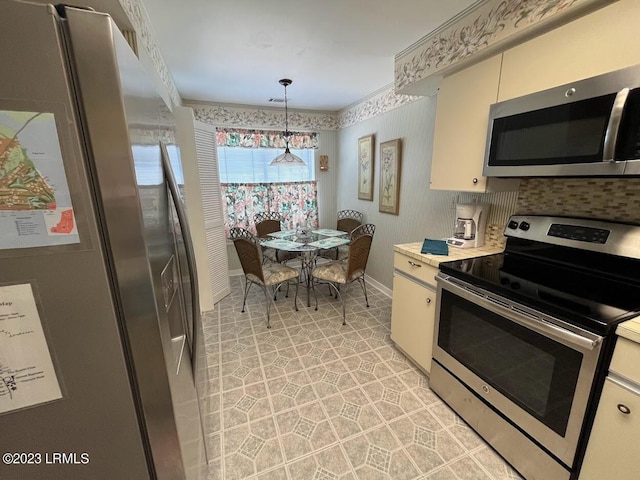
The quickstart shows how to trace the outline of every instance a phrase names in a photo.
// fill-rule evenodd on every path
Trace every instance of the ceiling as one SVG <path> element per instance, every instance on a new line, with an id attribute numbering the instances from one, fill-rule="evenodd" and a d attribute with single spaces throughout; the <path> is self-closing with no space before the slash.
<path id="1" fill-rule="evenodd" d="M 287 89 L 289 107 L 298 110 L 338 111 L 392 84 L 394 79 L 394 56 L 420 39 L 478 0 L 179 0 L 136 0 L 142 3 L 148 15 L 153 35 L 183 100 L 190 101 L 261 106 L 281 107 L 283 103 L 270 103 L 269 98 L 283 99 L 284 90 L 277 80 L 289 77 L 294 82 Z M 65 4 L 87 6 L 111 15 L 120 28 L 133 29 L 118 0 L 67 0 Z M 50 4 L 52 0 L 29 0 Z"/>
<path id="2" fill-rule="evenodd" d="M 391 84 L 394 77 L 394 56 L 475 2 L 470 0 L 182 0 L 176 3 L 165 0 L 141 0 L 147 12 L 157 44 L 172 74 L 179 93 L 184 100 L 260 106 L 281 105 L 268 102 L 270 98 L 283 98 L 284 90 L 277 80 L 289 77 L 294 82 L 287 89 L 289 107 L 295 109 L 338 111 Z"/>

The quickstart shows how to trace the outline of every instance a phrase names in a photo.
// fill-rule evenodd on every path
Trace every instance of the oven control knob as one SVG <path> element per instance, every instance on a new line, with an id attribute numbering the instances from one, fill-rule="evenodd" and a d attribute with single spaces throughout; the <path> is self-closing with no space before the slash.
<path id="1" fill-rule="evenodd" d="M 511 284 L 511 288 L 515 290 L 519 290 L 521 288 L 521 284 L 520 286 L 519 282 L 514 282 L 512 283 Z"/>
<path id="2" fill-rule="evenodd" d="M 517 229 L 518 225 L 518 222 L 514 221 L 516 220 L 511 220 L 508 224 L 508 228 L 511 229 Z"/>
<path id="3" fill-rule="evenodd" d="M 520 229 L 524 231 L 528 231 L 530 227 L 530 225 L 528 222 L 522 221 L 519 226 Z"/>
<path id="4" fill-rule="evenodd" d="M 483 386 L 482 384 L 482 389 L 485 394 L 488 394 L 490 392 L 490 388 L 485 383 Z"/>

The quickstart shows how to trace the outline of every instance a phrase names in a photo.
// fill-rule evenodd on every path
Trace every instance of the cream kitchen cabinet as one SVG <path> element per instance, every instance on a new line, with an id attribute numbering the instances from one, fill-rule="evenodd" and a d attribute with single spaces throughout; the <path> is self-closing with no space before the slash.
<path id="1" fill-rule="evenodd" d="M 417 365 L 425 372 L 429 373 L 431 360 L 435 315 L 436 295 L 435 291 L 436 285 L 435 279 L 438 269 L 425 263 L 403 254 L 394 252 L 394 270 L 391 327 L 391 338 L 399 348 Z"/>
<path id="2" fill-rule="evenodd" d="M 601 480 L 605 479 L 626 480 L 636 480 L 640 471 L 640 456 L 637 449 L 640 444 L 640 371 L 638 367 L 640 360 L 640 345 L 625 338 L 620 337 L 616 346 L 610 370 L 599 402 L 595 419 L 588 443 L 585 457 L 578 480 Z"/>
<path id="3" fill-rule="evenodd" d="M 640 63 L 640 51 L 638 47 L 638 25 L 640 21 L 640 2 L 636 0 L 621 0 L 526 42 L 504 52 L 498 96 L 498 102 L 615 70 Z"/>
<path id="4" fill-rule="evenodd" d="M 430 189 L 439 190 L 466 191 L 481 193 L 492 191 L 514 191 L 518 189 L 518 181 L 483 177 L 482 172 L 487 134 L 489 106 L 497 100 L 502 58 L 501 54 L 485 60 L 443 79 L 437 95 L 437 102 L 430 185 Z"/>

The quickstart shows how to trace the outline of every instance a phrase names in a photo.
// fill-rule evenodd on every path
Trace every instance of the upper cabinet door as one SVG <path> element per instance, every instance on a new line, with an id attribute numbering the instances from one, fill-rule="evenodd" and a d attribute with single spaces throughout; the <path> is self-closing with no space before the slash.
<path id="1" fill-rule="evenodd" d="M 496 102 L 501 68 L 501 55 L 497 55 L 443 79 L 437 97 L 437 104 L 431 174 L 430 188 L 436 190 L 468 191 L 481 193 L 494 190 L 517 190 L 517 182 L 505 181 L 501 183 L 499 179 L 488 179 L 482 176 L 482 172 L 488 124 L 489 105 Z"/>
<path id="2" fill-rule="evenodd" d="M 633 65 L 640 63 L 640 51 L 638 47 L 638 25 L 640 21 L 640 2 L 636 0 L 621 0 L 504 52 L 498 99 L 502 101 Z"/>

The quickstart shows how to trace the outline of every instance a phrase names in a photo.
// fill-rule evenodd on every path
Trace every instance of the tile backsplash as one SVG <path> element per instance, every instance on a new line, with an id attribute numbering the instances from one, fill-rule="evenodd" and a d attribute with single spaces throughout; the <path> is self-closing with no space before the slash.
<path id="1" fill-rule="evenodd" d="M 506 240 L 503 233 L 510 214 L 572 216 L 640 224 L 640 178 L 522 178 L 519 192 L 507 192 L 479 195 L 461 193 L 456 196 L 459 201 L 469 202 L 476 200 L 491 205 L 485 233 L 485 244 L 498 247 L 504 247 Z"/>
<path id="2" fill-rule="evenodd" d="M 640 223 L 640 178 L 529 178 L 521 181 L 516 210 L 517 214 L 543 214 L 565 216 L 583 217 L 632 223 Z"/>

